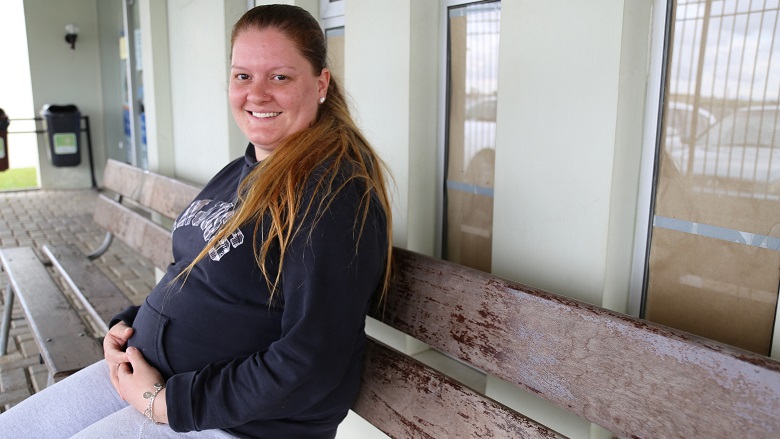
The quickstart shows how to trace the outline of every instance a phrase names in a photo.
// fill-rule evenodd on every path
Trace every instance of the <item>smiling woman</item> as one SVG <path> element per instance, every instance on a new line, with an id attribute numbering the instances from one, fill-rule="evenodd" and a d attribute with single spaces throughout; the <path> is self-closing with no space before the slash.
<path id="1" fill-rule="evenodd" d="M 141 306 L 127 308 L 113 319 L 103 345 L 106 359 L 23 401 L 0 416 L 0 431 L 12 437 L 136 437 L 140 431 L 155 437 L 177 437 L 185 431 L 189 437 L 268 437 L 333 438 L 357 395 L 366 341 L 364 327 L 371 297 L 386 292 L 391 269 L 391 209 L 385 186 L 384 165 L 354 123 L 335 79 L 331 77 L 326 65 L 325 38 L 316 20 L 299 7 L 272 4 L 250 10 L 234 25 L 229 105 L 239 126 L 249 140 L 244 157 L 237 158 L 216 174 L 174 224 L 172 234 L 174 262 Z"/>

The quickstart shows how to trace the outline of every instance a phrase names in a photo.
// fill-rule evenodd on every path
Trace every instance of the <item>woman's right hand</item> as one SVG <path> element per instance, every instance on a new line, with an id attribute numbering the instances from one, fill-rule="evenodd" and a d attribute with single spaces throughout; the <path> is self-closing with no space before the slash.
<path id="1" fill-rule="evenodd" d="M 127 342 L 133 333 L 133 329 L 123 322 L 119 322 L 110 329 L 103 341 L 104 357 L 109 368 L 110 378 L 112 384 L 119 394 L 118 379 L 117 374 L 120 364 L 130 362 L 128 357 L 125 351 Z"/>

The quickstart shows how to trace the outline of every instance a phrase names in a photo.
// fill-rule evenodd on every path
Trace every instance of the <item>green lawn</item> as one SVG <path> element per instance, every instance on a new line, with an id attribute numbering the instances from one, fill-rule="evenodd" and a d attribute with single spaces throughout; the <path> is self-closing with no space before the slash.
<path id="1" fill-rule="evenodd" d="M 6 191 L 13 190 L 37 188 L 37 179 L 36 168 L 32 167 L 27 168 L 20 168 L 10 169 L 0 172 L 0 191 Z"/>

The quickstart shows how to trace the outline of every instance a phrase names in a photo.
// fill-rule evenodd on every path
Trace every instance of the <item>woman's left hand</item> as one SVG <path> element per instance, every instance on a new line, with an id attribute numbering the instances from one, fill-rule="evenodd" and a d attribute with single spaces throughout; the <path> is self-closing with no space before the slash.
<path id="1" fill-rule="evenodd" d="M 145 360 L 141 352 L 133 347 L 129 347 L 126 351 L 130 363 L 121 363 L 118 370 L 118 388 L 121 397 L 143 414 L 147 408 L 150 401 L 143 396 L 145 392 L 154 392 L 156 383 L 165 384 L 162 375 Z M 156 395 L 153 406 L 154 414 L 154 420 L 159 423 L 168 423 L 167 406 L 165 396 L 166 389 L 162 389 Z"/>

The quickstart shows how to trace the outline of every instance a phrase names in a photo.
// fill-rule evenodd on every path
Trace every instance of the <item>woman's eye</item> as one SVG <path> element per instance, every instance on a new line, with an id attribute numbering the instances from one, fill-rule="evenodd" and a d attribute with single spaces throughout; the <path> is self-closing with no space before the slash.
<path id="1" fill-rule="evenodd" d="M 275 75 L 271 78 L 276 81 L 283 81 L 287 79 L 288 79 L 288 77 L 280 74 L 281 75 Z"/>
<path id="2" fill-rule="evenodd" d="M 249 75 L 245 74 L 239 74 L 235 75 L 235 78 L 239 80 L 245 80 L 249 79 Z"/>

